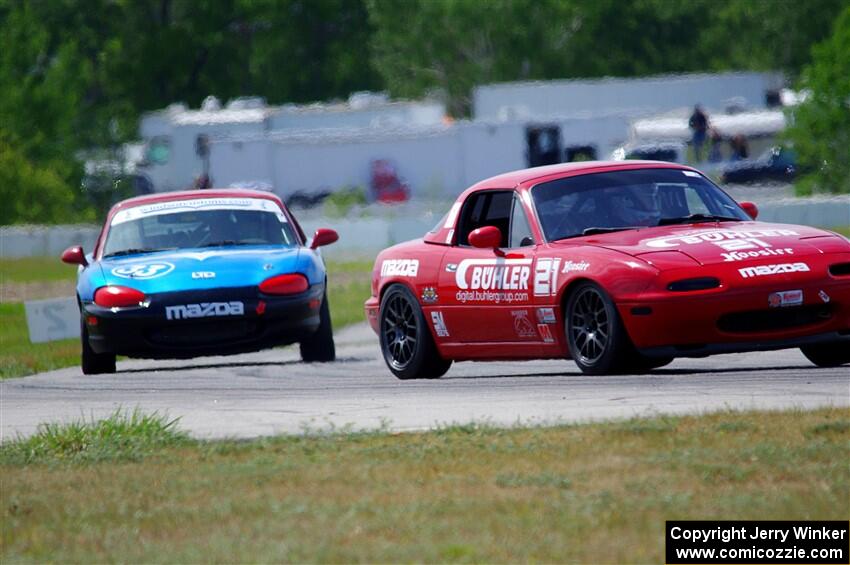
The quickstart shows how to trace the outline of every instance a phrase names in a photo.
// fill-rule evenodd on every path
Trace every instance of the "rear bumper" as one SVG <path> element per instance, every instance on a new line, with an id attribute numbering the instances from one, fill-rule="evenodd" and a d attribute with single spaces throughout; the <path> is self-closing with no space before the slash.
<path id="1" fill-rule="evenodd" d="M 188 358 L 207 355 L 224 355 L 248 352 L 296 342 L 315 332 L 319 328 L 321 303 L 325 286 L 320 284 L 299 295 L 283 297 L 264 295 L 255 287 L 221 289 L 148 295 L 149 306 L 118 309 L 106 309 L 89 302 L 82 305 L 82 315 L 88 329 L 90 346 L 96 353 L 107 353 L 144 358 Z M 209 304 L 228 304 L 216 308 Z"/>
<path id="2" fill-rule="evenodd" d="M 705 294 L 694 296 L 670 296 L 663 299 L 619 303 L 618 308 L 629 336 L 637 348 L 644 354 L 662 356 L 703 356 L 712 354 L 789 348 L 816 343 L 850 339 L 850 281 L 827 280 L 816 283 L 780 285 L 773 290 L 803 290 L 803 304 L 799 306 L 770 308 L 768 304 L 769 291 L 764 288 L 739 292 Z"/>

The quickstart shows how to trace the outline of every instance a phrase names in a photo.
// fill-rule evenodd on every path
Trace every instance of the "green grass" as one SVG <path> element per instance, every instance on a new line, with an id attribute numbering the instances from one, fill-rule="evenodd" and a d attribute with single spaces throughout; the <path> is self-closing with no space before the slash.
<path id="1" fill-rule="evenodd" d="M 111 461 L 139 461 L 164 447 L 188 443 L 188 435 L 176 428 L 177 421 L 158 414 L 145 414 L 137 410 L 130 412 L 118 410 L 108 418 L 96 421 L 82 420 L 64 424 L 46 423 L 39 426 L 37 432 L 31 436 L 0 444 L 0 462 L 6 465 L 23 465 L 37 463 L 51 464 L 62 463 L 85 463 Z"/>
<path id="2" fill-rule="evenodd" d="M 427 433 L 336 433 L 242 441 L 205 442 L 185 439 L 162 417 L 147 425 L 147 435 L 128 425 L 121 433 L 68 432 L 58 428 L 0 449 L 3 484 L 0 503 L 0 562 L 281 562 L 663 562 L 664 520 L 729 519 L 847 520 L 850 505 L 850 409 L 834 408 L 809 411 L 722 413 L 696 417 L 669 417 L 547 428 L 496 429 L 477 425 L 453 426 Z M 49 446 L 27 460 L 18 444 L 31 443 Z M 65 448 L 81 441 L 53 441 L 54 437 L 91 438 L 89 449 Z M 125 424 L 109 423 L 106 429 L 120 429 Z M 142 435 L 151 441 L 127 440 Z"/>
<path id="3" fill-rule="evenodd" d="M 846 226 L 848 227 L 837 227 L 827 228 L 833 231 L 839 233 L 847 237 L 850 237 L 850 226 Z"/>
<path id="4" fill-rule="evenodd" d="M 77 267 L 63 263 L 58 257 L 33 257 L 13 259 L 0 258 L 0 281 L 19 282 L 30 282 L 76 280 Z"/>
<path id="5" fill-rule="evenodd" d="M 79 364 L 80 346 L 78 339 L 64 340 L 39 344 L 30 344 L 28 335 L 23 303 L 0 303 L 0 379 L 23 376 Z M 329 280 L 328 294 L 334 328 L 338 329 L 351 324 L 365 321 L 363 305 L 370 294 L 371 261 L 353 261 L 348 262 L 328 262 Z M 2 281 L 31 282 L 42 280 L 59 280 L 63 277 L 73 279 L 77 276 L 73 269 L 52 258 L 0 260 L 2 268 Z M 40 273 L 44 273 L 44 277 L 40 279 Z"/>

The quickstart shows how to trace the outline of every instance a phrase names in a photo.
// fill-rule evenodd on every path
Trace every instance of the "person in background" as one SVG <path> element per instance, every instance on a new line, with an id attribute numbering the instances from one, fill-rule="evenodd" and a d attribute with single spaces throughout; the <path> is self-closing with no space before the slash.
<path id="1" fill-rule="evenodd" d="M 741 134 L 736 134 L 730 141 L 732 152 L 731 160 L 736 161 L 749 158 L 748 142 L 745 137 Z"/>
<path id="2" fill-rule="evenodd" d="M 193 184 L 193 189 L 208 189 L 212 187 L 211 178 L 205 173 L 198 176 L 195 180 Z"/>
<path id="3" fill-rule="evenodd" d="M 708 117 L 699 104 L 697 104 L 689 120 L 689 127 L 692 131 L 692 145 L 694 150 L 695 160 L 698 162 L 702 161 L 702 148 L 705 141 L 708 128 Z"/>
<path id="4" fill-rule="evenodd" d="M 708 161 L 714 163 L 722 161 L 722 154 L 721 149 L 722 141 L 722 137 L 716 128 L 709 128 L 709 138 L 710 144 L 708 157 Z"/>

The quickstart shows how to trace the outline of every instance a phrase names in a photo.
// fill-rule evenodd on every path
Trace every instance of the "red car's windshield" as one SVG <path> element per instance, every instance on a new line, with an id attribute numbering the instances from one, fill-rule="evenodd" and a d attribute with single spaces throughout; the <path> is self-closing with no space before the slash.
<path id="1" fill-rule="evenodd" d="M 732 199 L 703 176 L 693 171 L 677 169 L 639 169 L 597 173 L 560 179 L 535 186 L 531 192 L 545 237 L 549 241 L 622 229 L 706 220 L 731 221 L 744 221 L 750 219 Z"/>

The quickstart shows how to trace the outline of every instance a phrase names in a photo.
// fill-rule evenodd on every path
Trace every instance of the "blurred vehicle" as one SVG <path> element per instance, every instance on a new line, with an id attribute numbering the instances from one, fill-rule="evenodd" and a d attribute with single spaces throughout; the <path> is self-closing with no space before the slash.
<path id="1" fill-rule="evenodd" d="M 757 208 L 753 203 L 737 203 L 699 171 L 682 165 L 646 161 L 596 162 L 518 170 L 479 182 L 460 195 L 448 213 L 425 237 L 399 244 L 379 253 L 373 268 L 371 297 L 365 303 L 366 316 L 378 337 L 387 368 L 400 379 L 439 378 L 455 360 L 556 359 L 572 358 L 582 372 L 592 374 L 644 371 L 667 364 L 675 358 L 798 347 L 818 367 L 850 364 L 850 242 L 837 234 L 805 226 L 756 222 Z"/>
<path id="2" fill-rule="evenodd" d="M 798 171 L 796 155 L 792 148 L 775 146 L 768 149 L 757 158 L 738 161 L 727 166 L 723 169 L 720 182 L 733 184 L 772 181 L 791 182 L 796 176 Z"/>
<path id="3" fill-rule="evenodd" d="M 643 160 L 664 161 L 676 163 L 685 163 L 687 152 L 687 148 L 684 143 L 671 141 L 659 141 L 657 142 L 635 143 L 630 143 L 617 148 L 612 154 L 612 160 Z"/>
<path id="4" fill-rule="evenodd" d="M 304 361 L 331 361 L 336 357 L 326 294 L 326 270 L 317 248 L 338 240 L 335 230 L 318 229 L 309 245 L 298 223 L 275 194 L 242 189 L 206 190 L 138 196 L 115 205 L 109 212 L 92 254 L 86 256 L 80 246 L 69 247 L 62 255 L 63 262 L 78 265 L 77 298 L 81 315 L 82 372 L 88 374 L 116 372 L 116 355 L 146 358 L 181 358 L 239 353 L 298 342 Z"/>

